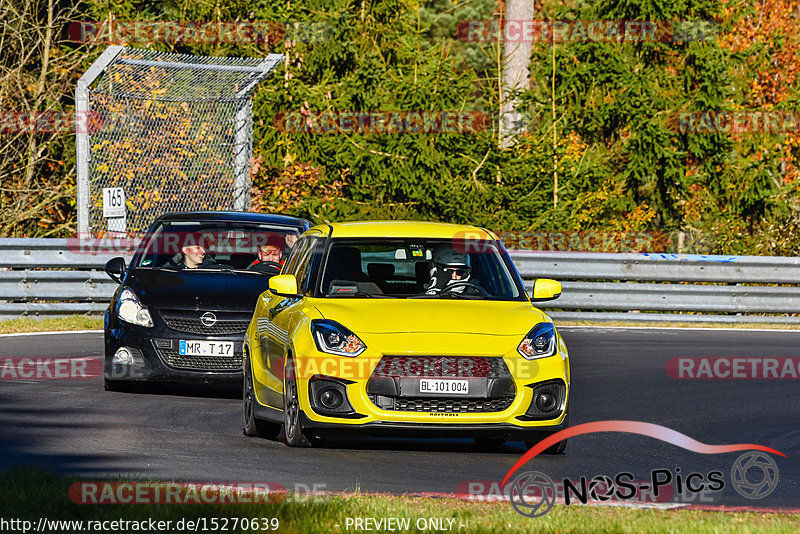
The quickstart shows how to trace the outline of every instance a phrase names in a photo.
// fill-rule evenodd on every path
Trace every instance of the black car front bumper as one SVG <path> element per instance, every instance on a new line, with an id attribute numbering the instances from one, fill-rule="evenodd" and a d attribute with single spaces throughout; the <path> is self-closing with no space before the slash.
<path id="1" fill-rule="evenodd" d="M 242 360 L 243 334 L 210 337 L 172 330 L 162 325 L 149 328 L 128 324 L 117 320 L 113 327 L 109 327 L 108 312 L 106 317 L 104 378 L 108 381 L 138 382 L 147 381 L 182 382 L 202 384 L 231 384 L 242 383 Z M 178 352 L 179 340 L 229 341 L 234 343 L 234 357 L 181 357 Z M 133 364 L 114 364 L 114 354 L 122 347 L 129 348 L 133 354 Z"/>

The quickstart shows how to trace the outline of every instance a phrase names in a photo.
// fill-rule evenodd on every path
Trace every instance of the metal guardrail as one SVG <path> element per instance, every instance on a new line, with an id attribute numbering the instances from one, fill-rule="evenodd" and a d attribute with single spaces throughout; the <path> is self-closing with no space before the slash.
<path id="1" fill-rule="evenodd" d="M 0 268 L 25 269 L 48 268 L 95 269 L 101 270 L 106 262 L 113 257 L 122 256 L 129 258 L 133 255 L 133 242 L 129 240 L 123 242 L 107 240 L 96 240 L 91 243 L 74 239 L 31 238 L 0 238 Z M 100 244 L 105 242 L 106 246 Z"/>
<path id="2" fill-rule="evenodd" d="M 563 291 L 562 295 L 558 300 L 547 303 L 541 303 L 542 307 L 563 309 L 604 310 L 627 311 L 633 310 L 646 311 L 673 311 L 680 312 L 693 311 L 711 313 L 800 313 L 800 287 L 739 286 L 719 285 L 628 283 L 599 283 L 566 281 L 562 283 Z M 534 284 L 529 281 L 526 285 L 530 291 Z"/>
<path id="3" fill-rule="evenodd" d="M 130 241 L 94 241 L 90 244 L 76 239 L 60 239 L 38 238 L 31 239 L 11 238 L 0 238 L 0 320 L 28 317 L 48 317 L 78 315 L 102 316 L 114 292 L 118 286 L 102 269 L 106 262 L 113 257 L 124 256 L 128 261 L 132 256 L 134 243 Z"/>
<path id="4" fill-rule="evenodd" d="M 614 320 L 640 321 L 800 323 L 800 315 L 751 315 L 756 314 L 800 314 L 800 258 L 679 255 L 673 254 L 624 254 L 511 251 L 511 256 L 530 291 L 534 278 L 553 278 L 562 282 L 564 292 L 558 300 L 537 304 L 556 319 L 609 321 Z M 132 242 L 95 241 L 89 246 L 77 240 L 57 239 L 0 239 L 0 320 L 26 316 L 39 317 L 78 314 L 101 316 L 118 285 L 101 270 L 107 260 L 117 256 L 132 257 Z M 752 284 L 795 284 L 791 286 L 757 285 Z"/>
<path id="5" fill-rule="evenodd" d="M 25 301 L 57 301 L 80 300 L 94 302 L 108 302 L 118 286 L 104 271 L 25 271 L 0 271 L 0 299 L 4 300 Z"/>
<path id="6" fill-rule="evenodd" d="M 588 279 L 595 280 L 656 281 L 671 282 L 764 283 L 791 284 L 800 283 L 800 258 L 753 256 L 728 256 L 639 253 L 595 253 L 511 251 L 510 254 L 523 278 L 547 277 L 562 280 Z"/>
<path id="7" fill-rule="evenodd" d="M 800 258 L 640 253 L 591 253 L 512 251 L 511 255 L 522 277 L 527 280 L 535 278 L 554 278 L 562 282 L 563 294 L 558 300 L 538 304 L 556 319 L 605 321 L 618 320 L 635 321 L 800 323 L 800 316 L 758 316 L 746 314 L 800 314 L 800 286 L 772 286 L 752 284 L 800 284 Z M 700 314 L 672 313 L 645 313 L 641 312 L 700 312 Z M 525 283 L 529 291 L 533 285 L 532 280 Z"/>

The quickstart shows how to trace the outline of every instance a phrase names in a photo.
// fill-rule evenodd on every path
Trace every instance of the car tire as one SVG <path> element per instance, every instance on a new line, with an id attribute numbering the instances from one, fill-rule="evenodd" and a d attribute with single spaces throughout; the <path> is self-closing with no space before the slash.
<path id="1" fill-rule="evenodd" d="M 281 424 L 268 421 L 260 420 L 255 417 L 255 405 L 257 401 L 254 392 L 252 377 L 252 372 L 249 358 L 246 354 L 243 363 L 243 403 L 244 435 L 252 437 L 257 437 L 275 440 L 281 431 Z"/>
<path id="2" fill-rule="evenodd" d="M 567 443 L 568 439 L 565 439 L 541 452 L 542 454 L 549 455 L 559 455 L 564 453 L 566 448 Z M 538 443 L 538 441 L 525 441 L 526 445 L 529 450 L 531 448 Z M 549 436 L 547 435 L 543 435 L 542 438 L 543 439 Z"/>
<path id="3" fill-rule="evenodd" d="M 301 413 L 294 371 L 293 360 L 287 360 L 284 384 L 284 435 L 286 444 L 291 447 L 310 447 L 311 443 L 303 433 L 301 418 Z"/>
<path id="4" fill-rule="evenodd" d="M 559 455 L 564 453 L 567 445 L 567 438 L 543 450 L 541 454 L 552 455 Z M 525 442 L 528 449 L 530 449 L 540 441 L 558 432 L 549 432 L 547 433 L 542 433 L 541 438 L 536 441 L 527 441 Z M 564 428 L 566 429 L 569 425 L 569 415 L 566 416 Z"/>
<path id="5" fill-rule="evenodd" d="M 134 390 L 134 386 L 135 384 L 128 381 L 118 380 L 110 380 L 104 377 L 104 390 L 114 392 L 130 392 Z"/>

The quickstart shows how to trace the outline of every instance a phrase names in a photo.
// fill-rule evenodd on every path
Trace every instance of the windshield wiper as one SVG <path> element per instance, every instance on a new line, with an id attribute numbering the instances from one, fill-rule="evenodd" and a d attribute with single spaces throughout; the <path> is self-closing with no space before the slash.
<path id="1" fill-rule="evenodd" d="M 337 295 L 326 295 L 326 297 L 340 298 L 343 297 L 354 297 L 377 298 L 397 298 L 396 296 L 392 295 L 378 294 L 374 294 L 361 291 L 358 291 L 353 293 L 345 293 Z"/>
<path id="2" fill-rule="evenodd" d="M 483 297 L 478 295 L 470 295 L 462 293 L 448 292 L 440 296 L 444 298 L 449 297 L 462 298 L 472 300 L 483 300 Z"/>
<path id="3" fill-rule="evenodd" d="M 232 267 L 228 266 L 226 267 L 216 267 L 200 268 L 200 270 L 207 271 L 217 271 L 229 273 L 240 273 L 261 274 L 265 274 L 245 269 L 239 269 Z"/>
<path id="4" fill-rule="evenodd" d="M 424 294 L 412 295 L 405 298 L 414 299 L 437 298 L 446 298 L 448 297 L 461 298 L 473 300 L 482 300 L 482 297 L 475 295 L 469 295 L 461 293 L 449 292 L 444 293 Z"/>

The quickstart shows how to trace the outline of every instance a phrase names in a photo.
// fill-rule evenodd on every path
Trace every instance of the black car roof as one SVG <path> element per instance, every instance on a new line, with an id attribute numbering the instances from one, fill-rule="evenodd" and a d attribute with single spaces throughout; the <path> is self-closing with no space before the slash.
<path id="1" fill-rule="evenodd" d="M 229 221 L 278 224 L 283 225 L 299 227 L 306 229 L 310 226 L 309 221 L 301 218 L 275 214 L 268 214 L 252 212 L 228 211 L 195 211 L 193 212 L 181 212 L 167 213 L 158 217 L 154 223 L 166 221 L 191 221 L 200 219 L 214 221 Z"/>

